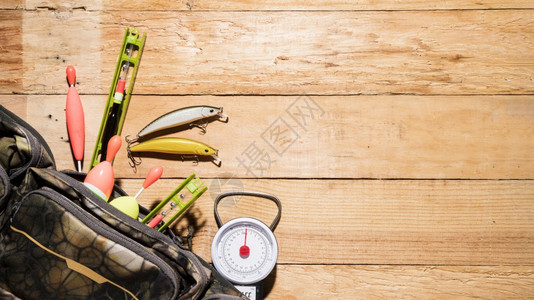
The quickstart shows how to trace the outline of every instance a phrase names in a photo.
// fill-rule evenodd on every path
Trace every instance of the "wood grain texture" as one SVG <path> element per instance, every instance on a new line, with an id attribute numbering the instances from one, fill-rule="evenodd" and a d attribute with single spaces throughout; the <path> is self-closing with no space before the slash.
<path id="1" fill-rule="evenodd" d="M 184 137 L 204 142 L 218 149 L 223 162 L 221 168 L 205 160 L 195 167 L 192 161 L 183 161 L 178 156 L 140 156 L 143 161 L 137 174 L 129 169 L 125 143 L 115 162 L 117 177 L 141 177 L 155 164 L 164 164 L 167 176 L 187 176 L 190 170 L 197 170 L 210 178 L 229 173 L 241 178 L 408 178 L 531 179 L 534 173 L 533 140 L 525 137 L 533 136 L 534 100 L 531 96 L 431 96 L 368 96 L 258 97 L 252 96 L 216 97 L 196 96 L 178 97 L 133 95 L 124 126 L 123 136 L 135 134 L 157 117 L 175 109 L 192 105 L 207 105 L 222 106 L 229 117 L 228 123 L 216 121 L 209 123 L 206 135 L 201 135 L 198 128 L 163 132 L 164 136 Z M 65 124 L 65 95 L 51 96 L 28 96 L 28 114 L 25 118 L 44 135 L 54 151 L 59 169 L 73 169 Z M 104 108 L 105 96 L 81 95 L 86 117 L 86 145 L 85 166 L 91 157 Z M 11 100 L 13 96 L 1 96 L 0 103 Z"/>
<path id="2" fill-rule="evenodd" d="M 24 119 L 22 120 L 29 121 L 27 115 L 28 108 L 27 107 L 27 96 L 21 95 L 11 95 L 9 96 L 0 96 L 0 104 L 18 116 L 19 116 Z"/>
<path id="3" fill-rule="evenodd" d="M 167 12 L 131 11 L 127 15 L 120 11 L 24 11 L 24 67 L 24 88 L 15 92 L 34 94 L 58 94 L 64 89 L 64 83 L 54 79 L 61 76 L 67 64 L 76 64 L 80 69 L 80 93 L 107 95 L 125 26 L 133 26 L 149 33 L 134 91 L 139 94 L 325 94 L 525 94 L 533 92 L 533 31 L 530 23 L 532 10 L 471 11 L 327 12 L 318 11 L 292 12 Z M 85 42 L 80 44 L 79 32 L 83 32 Z M 44 69 L 51 76 L 41 76 Z"/>
<path id="4" fill-rule="evenodd" d="M 213 215 L 213 204 L 216 196 L 223 192 L 239 190 L 264 191 L 278 196 L 283 204 L 282 218 L 275 231 L 279 245 L 279 264 L 360 264 L 382 265 L 386 264 L 445 265 L 530 265 L 534 258 L 534 221 L 531 216 L 534 211 L 534 188 L 529 180 L 523 181 L 403 180 L 249 180 L 232 177 L 222 177 L 204 180 L 208 190 L 195 204 L 184 219 L 176 225 L 177 231 L 184 232 L 187 224 L 195 225 L 194 251 L 210 262 L 211 242 L 217 229 Z M 241 216 L 255 217 L 267 224 L 271 223 L 277 211 L 274 203 L 261 199 L 240 197 L 223 199 L 218 208 L 223 222 Z M 182 180 L 178 178 L 159 180 L 139 198 L 140 204 L 150 208 L 174 189 Z M 128 193 L 134 194 L 142 184 L 140 180 L 121 180 L 121 184 Z M 203 173 L 194 171 L 202 178 Z"/>
<path id="5" fill-rule="evenodd" d="M 503 299 L 530 298 L 534 297 L 534 291 L 532 285 L 534 278 L 534 269 L 530 266 L 467 267 L 431 266 L 355 266 L 333 265 L 310 266 L 290 265 L 278 265 L 275 275 L 266 286 L 271 289 L 267 299 L 421 299 Z"/>
<path id="6" fill-rule="evenodd" d="M 25 7 L 24 3 L 25 4 L 23 0 L 5 0 L 0 3 L 0 9 L 2 10 L 6 9 L 9 10 L 20 9 L 24 9 Z"/>
<path id="7" fill-rule="evenodd" d="M 19 11 L 4 11 L 0 10 L 0 33 L 0 57 L 0 93 L 4 93 L 21 92 L 23 85 L 23 75 L 24 71 L 23 67 L 22 54 L 23 41 L 22 32 L 22 25 L 23 13 Z"/>
<path id="8" fill-rule="evenodd" d="M 31 12 L 24 12 L 23 29 L 24 34 L 23 47 L 23 62 L 24 70 L 23 87 L 24 91 L 47 91 L 44 93 L 61 94 L 68 88 L 65 70 L 68 65 L 73 65 L 76 69 L 76 87 L 79 92 L 83 93 L 94 84 L 91 80 L 104 80 L 100 75 L 102 66 L 100 60 L 101 48 L 107 46 L 101 44 L 100 31 L 98 27 L 100 16 L 94 14 L 91 21 L 74 16 L 87 15 L 82 12 L 68 12 L 40 10 Z M 111 74 L 104 78 L 110 86 L 113 76 L 114 68 L 122 41 L 123 34 L 118 37 L 116 56 L 108 62 Z M 46 28 L 49 24 L 43 23 L 48 18 L 59 27 Z M 106 94 L 109 90 L 109 86 L 102 92 Z M 35 77 L 28 75 L 32 73 Z"/>
<path id="9" fill-rule="evenodd" d="M 67 2 L 55 0 L 27 0 L 24 7 L 27 9 L 46 8 L 57 10 L 66 10 L 78 7 L 82 7 L 87 10 L 153 10 L 215 10 L 219 11 L 230 10 L 248 10 L 252 11 L 263 10 L 320 10 L 324 11 L 355 10 L 428 10 L 451 9 L 498 9 L 521 8 L 534 8 L 533 2 L 526 0 L 489 0 L 477 1 L 473 0 L 465 1 L 458 0 L 446 1 L 435 1 L 413 0 L 404 1 L 372 0 L 357 1 L 343 0 L 319 0 L 315 1 L 305 0 L 279 0 L 261 1 L 239 0 L 226 1 L 208 0 L 193 0 L 165 1 L 161 0 L 147 1 L 136 0 L 130 1 L 121 0 L 113 1 L 108 0 L 76 1 Z M 14 3 L 7 2 L 0 7 L 14 8 Z"/>

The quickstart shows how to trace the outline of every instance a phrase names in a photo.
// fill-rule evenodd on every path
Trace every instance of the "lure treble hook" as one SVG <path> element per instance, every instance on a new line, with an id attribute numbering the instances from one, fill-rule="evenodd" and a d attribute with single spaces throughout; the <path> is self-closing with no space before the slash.
<path id="1" fill-rule="evenodd" d="M 189 124 L 190 127 L 196 127 L 200 129 L 200 134 L 203 135 L 207 132 L 206 129 L 209 123 L 209 122 L 206 121 L 206 122 L 199 124 L 194 122 Z"/>
<path id="2" fill-rule="evenodd" d="M 135 173 L 137 172 L 137 166 L 141 164 L 142 163 L 142 159 L 141 158 L 137 158 L 135 157 L 130 149 L 130 145 L 128 145 L 127 151 L 127 155 L 129 159 L 128 163 Z"/>
<path id="3" fill-rule="evenodd" d="M 128 146 L 129 146 L 139 141 L 139 137 L 137 134 L 135 138 L 130 138 L 129 139 L 130 135 L 126 135 L 125 137 L 125 141 L 126 141 Z"/>

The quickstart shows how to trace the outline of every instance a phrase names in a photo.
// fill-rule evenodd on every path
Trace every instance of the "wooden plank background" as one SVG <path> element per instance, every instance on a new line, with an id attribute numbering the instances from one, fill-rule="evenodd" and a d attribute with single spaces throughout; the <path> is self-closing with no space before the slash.
<path id="1" fill-rule="evenodd" d="M 341 0 L 205 1 L 33 1 L 11 0 L 0 3 L 0 103 L 27 120 L 49 141 L 60 169 L 73 169 L 64 116 L 66 87 L 64 68 L 70 64 L 77 66 L 77 82 L 86 114 L 86 167 L 90 160 L 125 26 L 138 28 L 148 36 L 123 134 L 134 135 L 158 115 L 185 106 L 200 104 L 223 106 L 229 122 L 211 122 L 202 136 L 197 128 L 168 134 L 205 141 L 220 151 L 222 166 L 158 157 L 145 158 L 135 174 L 129 166 L 124 144 L 114 164 L 119 184 L 130 194 L 137 192 L 148 169 L 157 164 L 165 166 L 164 177 L 141 195 L 140 203 L 150 208 L 169 193 L 183 178 L 195 171 L 210 189 L 174 227 L 181 233 L 189 223 L 195 226 L 194 251 L 210 262 L 210 243 L 217 229 L 213 216 L 213 201 L 220 192 L 239 189 L 270 192 L 283 200 L 283 217 L 275 233 L 281 246 L 278 266 L 266 281 L 267 299 L 426 298 L 534 298 L 534 154 L 534 72 L 533 31 L 534 2 L 525 0 L 439 1 L 345 1 Z M 275 212 L 273 205 L 246 198 L 220 203 L 224 220 L 248 214 L 269 222 Z M 251 150 L 261 153 L 261 160 L 249 161 Z"/>

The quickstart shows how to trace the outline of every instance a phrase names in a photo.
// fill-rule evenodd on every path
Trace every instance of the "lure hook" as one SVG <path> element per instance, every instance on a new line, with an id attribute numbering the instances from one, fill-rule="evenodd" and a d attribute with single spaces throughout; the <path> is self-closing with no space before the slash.
<path id="1" fill-rule="evenodd" d="M 130 145 L 128 145 L 127 151 L 127 155 L 129 159 L 129 161 L 128 163 L 133 170 L 135 174 L 137 171 L 137 166 L 141 164 L 142 163 L 142 159 L 141 158 L 137 158 L 137 160 L 130 149 Z"/>
<path id="2" fill-rule="evenodd" d="M 138 142 L 140 137 L 139 138 L 139 134 L 138 136 L 137 134 L 135 138 L 130 138 L 129 139 L 130 135 L 126 135 L 125 138 L 125 140 L 128 146 L 128 150 L 129 149 L 131 145 Z"/>
<path id="3" fill-rule="evenodd" d="M 198 165 L 200 160 L 199 159 L 197 155 L 181 155 L 182 161 L 183 162 L 190 159 L 194 160 L 193 163 L 194 166 L 197 166 Z"/>
<path id="4" fill-rule="evenodd" d="M 189 124 L 190 127 L 196 127 L 200 129 L 201 130 L 200 134 L 204 135 L 207 132 L 206 129 L 209 123 L 209 122 L 208 123 L 207 121 L 201 124 L 199 124 L 194 122 Z"/>

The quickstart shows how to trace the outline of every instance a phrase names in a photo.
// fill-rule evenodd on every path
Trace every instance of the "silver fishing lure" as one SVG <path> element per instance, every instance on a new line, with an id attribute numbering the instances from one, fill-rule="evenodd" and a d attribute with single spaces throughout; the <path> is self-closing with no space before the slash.
<path id="1" fill-rule="evenodd" d="M 189 126 L 196 126 L 202 129 L 202 133 L 205 133 L 205 129 L 207 126 L 208 122 L 201 124 L 197 124 L 196 122 L 203 119 L 207 119 L 218 116 L 220 120 L 225 121 L 229 118 L 227 115 L 223 113 L 223 107 L 218 108 L 210 106 L 191 106 L 178 109 L 165 114 L 152 121 L 137 134 L 136 138 L 127 140 L 129 144 L 133 143 L 146 136 L 162 130 L 189 124 Z"/>

